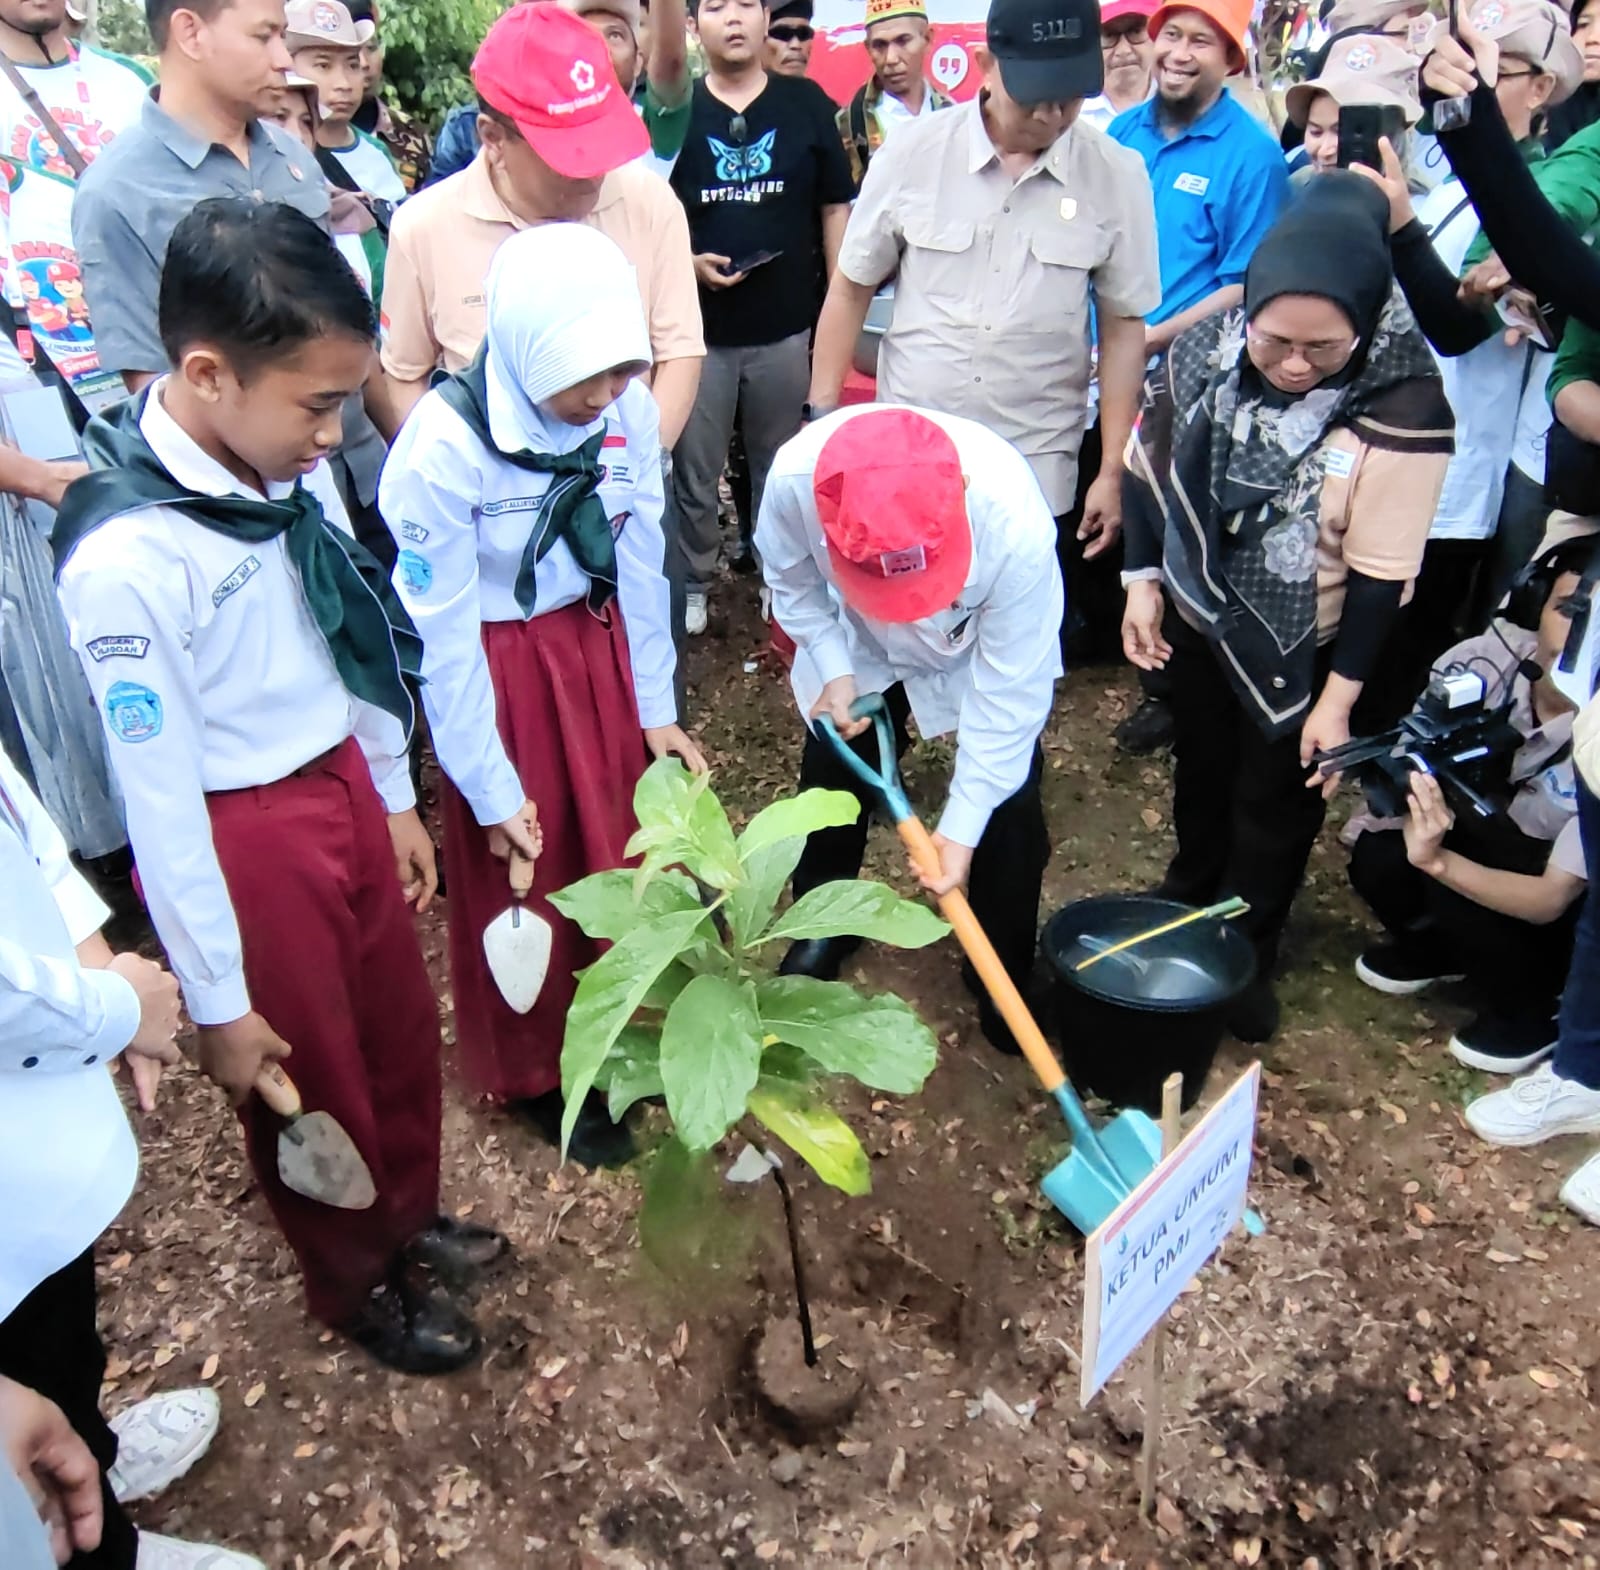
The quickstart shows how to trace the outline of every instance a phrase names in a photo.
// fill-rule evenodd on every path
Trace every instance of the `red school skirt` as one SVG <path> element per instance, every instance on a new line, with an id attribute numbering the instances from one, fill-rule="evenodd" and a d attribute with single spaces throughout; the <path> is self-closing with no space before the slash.
<path id="1" fill-rule="evenodd" d="M 475 1088 L 503 1101 L 537 1096 L 559 1087 L 564 1023 L 576 989 L 575 973 L 597 960 L 602 948 L 550 905 L 547 896 L 594 872 L 622 866 L 625 846 L 635 826 L 632 804 L 635 786 L 647 763 L 622 618 L 614 602 L 598 617 L 582 601 L 524 622 L 486 622 L 481 631 L 495 697 L 498 731 L 528 799 L 537 806 L 544 842 L 527 905 L 551 924 L 554 939 L 543 991 L 529 1014 L 519 1015 L 504 1002 L 489 972 L 481 941 L 484 928 L 511 903 L 506 864 L 489 853 L 487 832 L 448 777 L 441 780 L 455 1028 L 465 1072 Z"/>

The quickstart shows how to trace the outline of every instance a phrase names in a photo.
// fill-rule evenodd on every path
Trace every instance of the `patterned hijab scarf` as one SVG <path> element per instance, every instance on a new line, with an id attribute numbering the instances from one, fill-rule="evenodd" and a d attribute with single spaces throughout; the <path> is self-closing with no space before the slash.
<path id="1" fill-rule="evenodd" d="M 1324 471 L 1323 441 L 1336 428 L 1349 427 L 1369 446 L 1428 453 L 1451 452 L 1453 421 L 1431 352 L 1394 285 L 1387 238 L 1387 204 L 1376 188 L 1356 174 L 1320 173 L 1262 241 L 1247 271 L 1244 306 L 1209 318 L 1180 335 L 1150 380 L 1130 462 L 1129 500 L 1162 542 L 1164 579 L 1191 622 L 1223 648 L 1228 675 L 1270 736 L 1296 729 L 1309 704 L 1317 626 L 1316 554 Z M 1357 347 L 1344 367 L 1303 394 L 1281 393 L 1256 370 L 1247 353 L 1246 326 L 1271 301 L 1289 294 L 1322 297 L 1337 304 L 1350 323 Z"/>

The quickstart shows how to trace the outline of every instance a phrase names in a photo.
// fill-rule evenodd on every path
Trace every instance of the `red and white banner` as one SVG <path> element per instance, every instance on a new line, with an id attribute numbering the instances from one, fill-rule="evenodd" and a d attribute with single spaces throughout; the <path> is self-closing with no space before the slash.
<path id="1" fill-rule="evenodd" d="M 837 103 L 845 104 L 872 73 L 865 47 L 865 0 L 818 0 L 814 20 L 817 33 L 808 73 Z M 927 73 L 934 85 L 960 101 L 972 98 L 978 89 L 979 80 L 970 47 L 983 39 L 987 4 L 980 0 L 928 0 L 934 41 L 929 51 Z"/>

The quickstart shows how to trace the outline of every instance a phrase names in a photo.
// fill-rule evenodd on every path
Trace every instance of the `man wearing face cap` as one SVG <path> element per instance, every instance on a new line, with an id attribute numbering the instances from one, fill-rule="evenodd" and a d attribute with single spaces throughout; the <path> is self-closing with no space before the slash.
<path id="1" fill-rule="evenodd" d="M 1078 537 L 1092 556 L 1111 545 L 1121 524 L 1120 455 L 1132 428 L 1143 377 L 1144 315 L 1160 303 L 1153 200 L 1141 158 L 1077 119 L 1084 100 L 1104 85 L 1098 9 L 1092 0 L 992 0 L 985 44 L 973 47 L 983 86 L 975 100 L 906 124 L 875 154 L 855 205 L 817 331 L 809 407 L 814 417 L 835 407 L 872 295 L 891 275 L 896 278 L 895 312 L 878 361 L 879 398 L 980 420 L 1026 456 L 1052 513 L 1063 524 L 1073 508 L 1091 372 L 1090 300 L 1094 302 L 1104 459 L 1086 495 Z"/>
<path id="2" fill-rule="evenodd" d="M 842 410 L 810 425 L 779 451 L 768 481 L 755 537 L 777 620 L 797 645 L 791 684 L 808 726 L 826 714 L 847 740 L 868 730 L 849 710 L 859 693 L 885 694 L 903 751 L 910 716 L 924 738 L 955 732 L 957 761 L 934 841 L 941 853 L 941 876 L 920 881 L 936 895 L 967 884 L 974 910 L 1018 988 L 1026 988 L 1035 953 L 1039 897 L 1048 850 L 1040 792 L 1042 757 L 1038 743 L 1061 671 L 1057 631 L 1064 606 L 1052 517 L 1026 461 L 1011 445 L 974 421 L 898 405 Z M 801 786 L 850 790 L 864 803 L 858 823 L 812 834 L 793 876 L 794 894 L 859 874 L 873 801 L 823 737 L 810 733 L 802 755 Z M 833 979 L 860 939 L 798 941 L 780 966 L 783 974 Z M 980 998 L 980 1022 L 992 1045 L 1014 1053 L 1016 1044 L 985 996 Z M 874 736 L 853 742 L 876 767 Z"/>

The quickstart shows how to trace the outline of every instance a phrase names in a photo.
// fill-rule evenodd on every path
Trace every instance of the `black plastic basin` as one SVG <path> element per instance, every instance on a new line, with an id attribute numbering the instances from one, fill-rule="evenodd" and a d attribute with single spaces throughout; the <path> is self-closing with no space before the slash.
<path id="1" fill-rule="evenodd" d="M 1183 1074 L 1185 1108 L 1197 1101 L 1223 1034 L 1228 1005 L 1255 979 L 1254 948 L 1241 932 L 1227 922 L 1210 917 L 1106 958 L 1080 972 L 1075 967 L 1083 960 L 1121 940 L 1184 914 L 1193 907 L 1146 895 L 1101 895 L 1078 901 L 1059 911 L 1045 926 L 1041 945 L 1054 974 L 1054 1010 L 1064 1066 L 1074 1085 L 1120 1107 L 1132 1106 L 1159 1116 L 1163 1081 L 1174 1071 Z"/>

